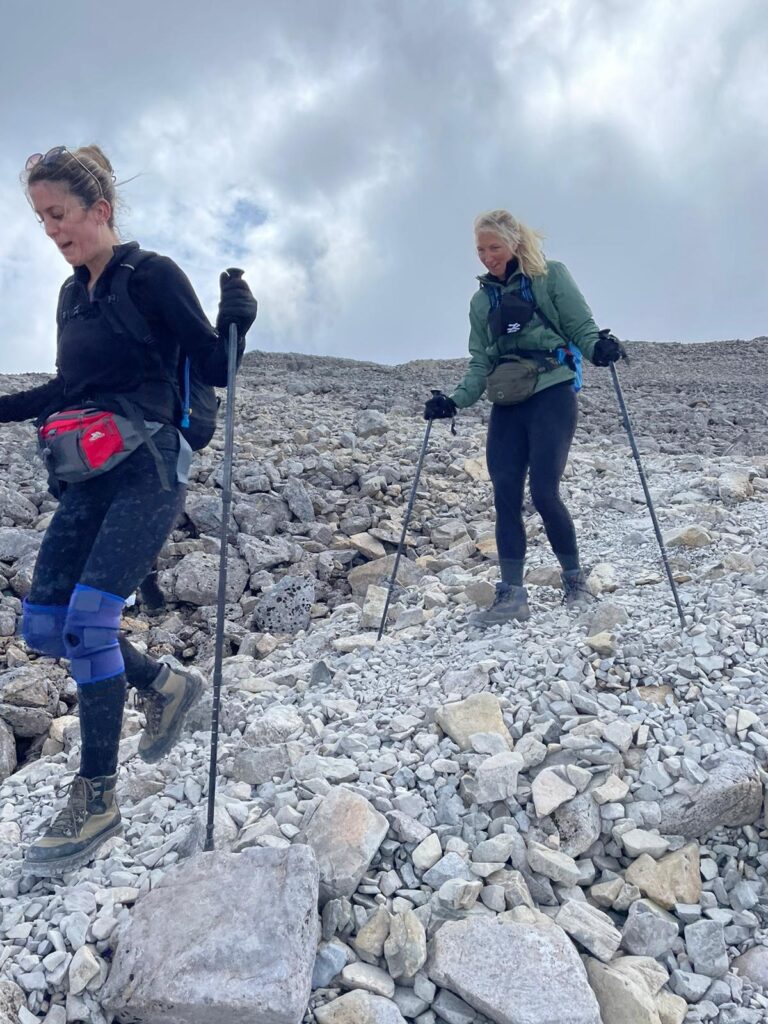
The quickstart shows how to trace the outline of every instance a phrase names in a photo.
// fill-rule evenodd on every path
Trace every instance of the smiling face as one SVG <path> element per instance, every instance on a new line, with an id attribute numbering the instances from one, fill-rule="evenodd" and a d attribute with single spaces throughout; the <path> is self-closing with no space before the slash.
<path id="1" fill-rule="evenodd" d="M 514 250 L 498 235 L 489 231 L 479 231 L 476 235 L 476 249 L 479 258 L 488 271 L 499 279 L 504 279 L 507 264 L 514 256 Z"/>
<path id="2" fill-rule="evenodd" d="M 110 205 L 104 198 L 86 209 L 78 197 L 64 184 L 51 181 L 40 181 L 29 186 L 28 191 L 31 204 L 48 237 L 52 240 L 70 265 L 74 267 L 83 265 L 92 266 L 110 257 L 115 243 L 114 233 L 108 225 L 111 209 Z"/>

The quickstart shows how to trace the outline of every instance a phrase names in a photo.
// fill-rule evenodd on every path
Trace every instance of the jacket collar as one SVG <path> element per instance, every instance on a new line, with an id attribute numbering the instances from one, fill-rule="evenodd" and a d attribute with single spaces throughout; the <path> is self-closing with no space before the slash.
<path id="1" fill-rule="evenodd" d="M 517 258 L 513 257 L 507 264 L 503 280 L 489 273 L 477 276 L 477 280 L 483 285 L 485 284 L 505 287 L 515 276 L 521 275 L 520 265 Z"/>
<path id="2" fill-rule="evenodd" d="M 113 254 L 99 278 L 103 277 L 112 271 L 128 253 L 135 251 L 139 248 L 139 242 L 132 241 L 113 246 Z M 90 278 L 90 273 L 88 269 L 84 264 L 75 268 L 74 275 L 76 280 L 86 286 Z"/>

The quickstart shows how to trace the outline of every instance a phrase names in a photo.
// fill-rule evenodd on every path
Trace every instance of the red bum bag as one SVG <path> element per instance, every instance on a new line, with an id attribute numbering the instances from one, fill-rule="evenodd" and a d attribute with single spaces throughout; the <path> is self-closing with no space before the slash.
<path id="1" fill-rule="evenodd" d="M 126 458 L 146 441 L 147 437 L 159 429 L 160 424 L 148 427 L 142 423 L 143 431 L 128 418 L 112 412 L 89 408 L 57 412 L 48 417 L 38 431 L 41 453 L 47 468 L 58 480 L 68 483 L 77 483 L 109 471 Z"/>

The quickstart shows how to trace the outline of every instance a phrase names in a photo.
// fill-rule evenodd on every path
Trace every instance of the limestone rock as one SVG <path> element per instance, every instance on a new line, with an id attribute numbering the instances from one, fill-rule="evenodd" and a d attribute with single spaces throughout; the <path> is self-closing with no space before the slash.
<path id="1" fill-rule="evenodd" d="M 361 795 L 338 786 L 324 797 L 304 827 L 304 840 L 315 851 L 320 873 L 320 899 L 322 903 L 341 896 L 351 896 L 355 891 L 387 833 L 389 826 L 387 820 Z"/>
<path id="2" fill-rule="evenodd" d="M 17 1024 L 19 1011 L 27 1002 L 23 991 L 19 986 L 9 979 L 0 979 L 0 1024 Z"/>
<path id="3" fill-rule="evenodd" d="M 285 482 L 282 493 L 282 497 L 297 520 L 304 523 L 310 523 L 315 522 L 315 514 L 312 501 L 306 488 L 300 479 L 291 475 Z"/>
<path id="4" fill-rule="evenodd" d="M 698 844 L 692 843 L 657 860 L 644 853 L 628 867 L 625 873 L 625 878 L 627 882 L 638 887 L 644 895 L 666 909 L 672 909 L 676 903 L 689 904 L 698 904 L 701 893 L 700 858 Z"/>
<path id="5" fill-rule="evenodd" d="M 349 571 L 347 579 L 354 595 L 364 596 L 370 584 L 380 585 L 390 579 L 394 566 L 396 555 L 391 554 L 356 567 Z M 395 582 L 405 587 L 415 584 L 421 579 L 423 572 L 416 564 L 407 558 L 401 556 Z"/>
<path id="6" fill-rule="evenodd" d="M 475 774 L 474 787 L 469 787 L 473 797 L 478 804 L 488 804 L 513 798 L 516 794 L 518 774 L 524 767 L 523 759 L 519 754 L 508 751 L 486 758 L 476 770 Z"/>
<path id="7" fill-rule="evenodd" d="M 317 1024 L 406 1024 L 396 1004 L 389 999 L 356 989 L 318 1008 L 314 1011 Z"/>
<path id="8" fill-rule="evenodd" d="M 763 790 L 757 763 L 751 755 L 745 752 L 731 749 L 714 755 L 703 762 L 702 767 L 709 772 L 709 778 L 690 797 L 676 794 L 661 801 L 661 821 L 658 827 L 661 833 L 681 835 L 690 838 L 704 836 L 718 826 L 735 827 L 755 822 L 760 814 L 763 802 Z"/>
<path id="9" fill-rule="evenodd" d="M 667 533 L 664 537 L 664 542 L 667 547 L 675 547 L 696 548 L 708 546 L 712 543 L 712 538 L 708 531 L 702 526 L 695 524 L 675 529 Z"/>
<path id="10" fill-rule="evenodd" d="M 390 976 L 395 979 L 411 978 L 424 966 L 427 956 L 427 949 L 425 929 L 421 921 L 411 910 L 391 917 L 389 935 L 384 944 L 384 952 Z"/>
<path id="11" fill-rule="evenodd" d="M 471 736 L 476 733 L 495 733 L 501 736 L 512 746 L 512 739 L 503 720 L 498 699 L 492 694 L 485 692 L 471 695 L 462 701 L 444 705 L 437 710 L 435 718 L 441 729 L 464 750 L 471 750 Z"/>
<path id="12" fill-rule="evenodd" d="M 9 725 L 0 717 L 0 783 L 15 770 L 17 763 L 17 759 L 16 744 L 13 731 Z"/>
<path id="13" fill-rule="evenodd" d="M 768 946 L 759 945 L 751 948 L 733 960 L 732 966 L 741 977 L 748 978 L 751 982 L 764 990 L 768 990 Z"/>
<path id="14" fill-rule="evenodd" d="M 159 883 L 137 902 L 119 941 L 102 1000 L 107 1009 L 119 1017 L 134 1016 L 147 1024 L 299 1024 L 308 1000 L 317 942 L 317 917 L 318 867 L 310 849 L 296 845 L 284 850 L 248 849 L 237 855 L 224 852 L 202 853 L 170 869 Z"/>
<path id="15" fill-rule="evenodd" d="M 531 840 L 527 848 L 528 862 L 532 870 L 544 875 L 556 882 L 566 885 L 574 885 L 578 883 L 580 876 L 580 870 L 574 859 L 563 853 Z"/>
<path id="16" fill-rule="evenodd" d="M 385 414 L 377 410 L 371 409 L 363 409 L 355 417 L 352 424 L 355 435 L 360 438 L 366 438 L 384 435 L 390 428 L 390 424 Z"/>
<path id="17" fill-rule="evenodd" d="M 710 977 L 721 977 L 728 972 L 729 963 L 724 938 L 723 924 L 713 920 L 701 920 L 688 925 L 684 929 L 686 948 L 689 957 L 693 962 L 696 973 L 706 975 Z"/>
<path id="18" fill-rule="evenodd" d="M 656 957 L 667 951 L 671 943 L 678 935 L 678 923 L 675 918 L 650 900 L 640 899 L 631 904 L 622 933 L 622 945 L 631 953 L 645 957 Z"/>
<path id="19" fill-rule="evenodd" d="M 595 959 L 588 959 L 587 964 L 587 971 L 590 983 L 599 1003 L 603 1024 L 660 1024 L 660 1018 L 657 1011 L 654 995 L 649 989 L 642 975 L 624 962 L 638 959 L 633 957 L 627 957 L 611 963 L 603 963 Z"/>
<path id="20" fill-rule="evenodd" d="M 615 928 L 611 919 L 608 915 L 582 900 L 570 900 L 565 902 L 556 916 L 555 920 L 569 935 L 600 960 L 606 962 L 610 961 L 619 948 L 622 938 L 621 933 Z"/>
<path id="21" fill-rule="evenodd" d="M 172 582 L 171 587 L 173 599 L 198 606 L 212 605 L 216 603 L 218 588 L 219 566 L 219 556 L 201 551 L 196 551 L 182 557 L 171 574 Z M 235 557 L 227 557 L 227 575 L 226 600 L 230 603 L 237 602 L 245 590 L 248 579 L 248 570 L 242 559 Z"/>
<path id="22" fill-rule="evenodd" d="M 445 923 L 435 935 L 427 970 L 432 981 L 449 989 L 498 1024 L 601 1024 L 598 1005 L 577 952 L 563 930 L 551 922 L 542 927 L 483 917 Z"/>
<path id="23" fill-rule="evenodd" d="M 534 779 L 532 785 L 532 794 L 537 815 L 543 817 L 550 814 L 562 804 L 576 796 L 577 791 L 575 787 L 565 780 L 553 769 L 544 769 Z"/>
<path id="24" fill-rule="evenodd" d="M 722 500 L 736 503 L 744 501 L 753 496 L 754 489 L 748 472 L 735 470 L 731 470 L 721 474 L 718 480 L 718 493 Z"/>

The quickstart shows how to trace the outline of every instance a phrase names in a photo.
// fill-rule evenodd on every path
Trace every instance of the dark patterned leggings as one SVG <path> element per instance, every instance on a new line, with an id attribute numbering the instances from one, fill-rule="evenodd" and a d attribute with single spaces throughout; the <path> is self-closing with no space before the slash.
<path id="1" fill-rule="evenodd" d="M 75 585 L 79 584 L 126 599 L 138 586 L 149 572 L 183 508 L 186 487 L 176 482 L 176 463 L 179 442 L 176 430 L 166 426 L 155 435 L 154 440 L 163 457 L 172 486 L 170 491 L 163 490 L 152 453 L 144 445 L 106 474 L 81 483 L 67 486 L 45 535 L 37 558 L 29 600 L 32 605 L 67 606 Z M 119 637 L 128 682 L 140 687 L 147 686 L 157 666 L 123 637 Z"/>

